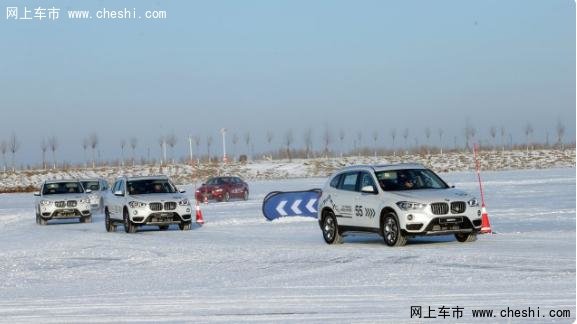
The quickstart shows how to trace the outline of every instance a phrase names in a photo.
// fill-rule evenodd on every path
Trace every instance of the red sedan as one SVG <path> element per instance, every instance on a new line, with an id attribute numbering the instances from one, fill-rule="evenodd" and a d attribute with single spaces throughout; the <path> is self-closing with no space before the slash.
<path id="1" fill-rule="evenodd" d="M 240 198 L 247 201 L 249 194 L 249 189 L 248 184 L 238 177 L 225 176 L 223 177 L 215 177 L 211 178 L 199 188 L 195 191 L 195 197 L 197 201 L 213 200 L 222 201 L 228 201 L 232 198 Z"/>

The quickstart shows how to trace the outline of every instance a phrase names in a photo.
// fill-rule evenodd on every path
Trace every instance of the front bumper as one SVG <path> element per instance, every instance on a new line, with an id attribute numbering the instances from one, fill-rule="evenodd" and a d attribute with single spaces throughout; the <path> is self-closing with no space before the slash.
<path id="1" fill-rule="evenodd" d="M 54 208 L 52 209 L 47 209 L 41 210 L 40 215 L 43 218 L 47 220 L 54 219 L 66 219 L 83 217 L 92 215 L 89 209 L 65 208 Z"/>
<path id="2" fill-rule="evenodd" d="M 456 214 L 434 215 L 429 213 L 407 212 L 403 212 L 399 213 L 400 220 L 404 225 L 402 226 L 404 235 L 442 235 L 460 233 L 478 232 L 481 228 L 481 210 L 476 208 L 470 208 L 466 213 Z"/>
<path id="3" fill-rule="evenodd" d="M 179 206 L 173 210 L 166 210 L 154 211 L 149 209 L 148 207 L 144 208 L 129 208 L 130 220 L 134 223 L 142 225 L 163 225 L 176 224 L 184 222 L 190 222 L 192 219 L 192 208 L 189 204 L 185 206 Z"/>

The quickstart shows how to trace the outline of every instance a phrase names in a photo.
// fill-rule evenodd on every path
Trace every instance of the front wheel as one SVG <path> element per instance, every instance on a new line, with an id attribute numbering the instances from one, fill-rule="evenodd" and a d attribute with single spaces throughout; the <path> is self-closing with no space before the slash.
<path id="1" fill-rule="evenodd" d="M 169 225 L 160 225 L 158 226 L 160 231 L 165 231 L 169 229 Z"/>
<path id="2" fill-rule="evenodd" d="M 335 216 L 332 211 L 327 211 L 323 217 L 322 226 L 323 238 L 327 244 L 335 244 L 342 243 L 342 239 L 338 228 L 338 224 Z"/>
<path id="3" fill-rule="evenodd" d="M 388 246 L 396 247 L 406 245 L 407 239 L 401 231 L 396 215 L 392 213 L 385 214 L 383 221 L 382 230 L 382 235 L 385 242 Z"/>
<path id="4" fill-rule="evenodd" d="M 48 221 L 43 218 L 38 214 L 36 216 L 36 223 L 40 225 L 46 225 Z"/>
<path id="5" fill-rule="evenodd" d="M 244 201 L 248 200 L 249 196 L 249 194 L 248 190 L 245 190 L 243 193 L 243 200 L 246 200 Z"/>
<path id="6" fill-rule="evenodd" d="M 190 222 L 182 222 L 178 224 L 180 225 L 179 226 L 180 230 L 186 231 L 191 230 L 192 226 L 192 223 Z"/>
<path id="7" fill-rule="evenodd" d="M 91 223 L 92 221 L 92 215 L 87 215 L 89 216 L 80 217 L 80 223 Z"/>
<path id="8" fill-rule="evenodd" d="M 126 234 L 127 233 L 135 233 L 137 230 L 137 225 L 132 222 L 129 217 L 128 213 L 129 212 L 125 209 L 123 213 L 123 221 Z"/>
<path id="9" fill-rule="evenodd" d="M 230 200 L 230 196 L 229 192 L 225 192 L 223 196 L 223 201 L 228 202 Z"/>
<path id="10" fill-rule="evenodd" d="M 469 232 L 471 233 L 456 233 L 455 236 L 456 240 L 463 243 L 468 242 L 473 242 L 477 240 L 477 233 L 473 232 Z"/>

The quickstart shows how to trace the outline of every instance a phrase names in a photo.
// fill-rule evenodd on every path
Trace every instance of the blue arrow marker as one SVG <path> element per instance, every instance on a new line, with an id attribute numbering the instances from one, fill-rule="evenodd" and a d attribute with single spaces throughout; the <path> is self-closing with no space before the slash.
<path id="1" fill-rule="evenodd" d="M 312 189 L 305 191 L 301 191 L 283 192 L 277 191 L 269 193 L 264 199 L 262 209 L 264 216 L 269 220 L 273 220 L 280 217 L 295 216 L 317 217 L 318 199 L 321 194 L 321 189 Z"/>

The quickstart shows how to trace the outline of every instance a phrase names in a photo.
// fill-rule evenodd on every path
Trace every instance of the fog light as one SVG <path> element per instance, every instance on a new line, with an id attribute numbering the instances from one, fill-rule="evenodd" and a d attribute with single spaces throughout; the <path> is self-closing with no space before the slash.
<path id="1" fill-rule="evenodd" d="M 408 215 L 407 216 L 407 220 L 412 221 L 413 220 L 413 216 L 414 215 L 410 214 Z"/>
<path id="2" fill-rule="evenodd" d="M 133 215 L 137 215 L 138 213 L 137 209 L 136 211 L 135 209 L 133 212 Z"/>
<path id="3" fill-rule="evenodd" d="M 190 212 L 191 211 L 189 207 L 188 209 L 187 207 L 186 212 Z"/>

